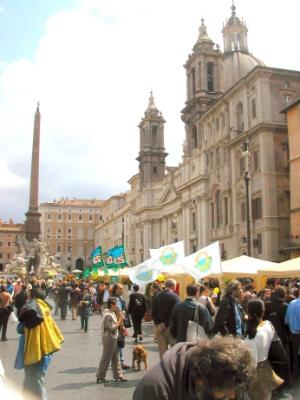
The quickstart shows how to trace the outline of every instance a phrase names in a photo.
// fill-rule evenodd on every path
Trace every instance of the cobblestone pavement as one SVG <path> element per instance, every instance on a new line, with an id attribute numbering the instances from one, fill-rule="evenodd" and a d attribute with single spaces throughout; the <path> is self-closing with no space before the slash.
<path id="1" fill-rule="evenodd" d="M 62 350 L 55 354 L 49 368 L 46 378 L 46 384 L 48 395 L 48 400 L 74 400 L 90 398 L 94 400 L 127 400 L 132 399 L 132 395 L 135 387 L 138 381 L 144 374 L 144 370 L 139 372 L 131 369 L 124 372 L 124 376 L 129 380 L 125 383 L 110 383 L 103 385 L 97 385 L 95 375 L 101 354 L 100 323 L 100 316 L 94 315 L 89 319 L 90 327 L 88 333 L 82 333 L 79 329 L 79 320 L 75 321 L 68 319 L 66 321 L 56 320 L 64 335 L 65 341 L 62 347 Z M 9 340 L 6 342 L 0 342 L 0 354 L 7 376 L 11 382 L 19 388 L 21 388 L 23 379 L 23 371 L 17 371 L 13 369 L 13 364 L 18 344 L 18 336 L 15 330 L 16 325 L 9 325 L 7 336 Z M 148 353 L 148 363 L 150 367 L 156 363 L 159 359 L 157 346 L 153 341 L 153 328 L 152 323 L 144 323 L 144 346 Z M 292 389 L 288 390 L 276 397 L 276 400 L 300 400 L 300 385 L 296 384 Z M 133 339 L 129 335 L 125 349 L 125 361 L 131 366 L 132 359 Z M 107 379 L 112 379 L 112 373 L 110 369 L 107 375 Z M 132 334 L 131 329 L 128 333 Z"/>

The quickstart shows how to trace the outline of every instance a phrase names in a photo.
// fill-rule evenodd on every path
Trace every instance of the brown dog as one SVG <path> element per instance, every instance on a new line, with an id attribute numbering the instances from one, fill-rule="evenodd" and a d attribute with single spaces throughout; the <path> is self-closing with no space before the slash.
<path id="1" fill-rule="evenodd" d="M 133 352 L 133 359 L 132 368 L 135 368 L 135 363 L 137 363 L 138 370 L 141 370 L 141 363 L 144 362 L 145 368 L 146 371 L 147 369 L 147 353 L 142 345 L 138 345 L 134 347 Z"/>

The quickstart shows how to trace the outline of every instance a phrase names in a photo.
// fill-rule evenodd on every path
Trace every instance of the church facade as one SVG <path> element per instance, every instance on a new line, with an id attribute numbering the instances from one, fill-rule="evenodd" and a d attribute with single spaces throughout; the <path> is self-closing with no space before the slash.
<path id="1" fill-rule="evenodd" d="M 277 262 L 286 258 L 283 250 L 289 240 L 289 171 L 288 140 L 286 118 L 280 111 L 300 95 L 300 72 L 268 67 L 248 52 L 246 25 L 237 15 L 233 4 L 230 17 L 223 28 L 224 47 L 223 51 L 210 39 L 203 19 L 199 31 L 199 36 L 185 65 L 187 86 L 187 97 L 181 117 L 185 127 L 182 162 L 176 167 L 166 167 L 167 154 L 164 144 L 164 120 L 162 112 L 156 107 L 152 92 L 144 116 L 139 125 L 140 149 L 138 156 L 139 172 L 128 181 L 131 187 L 125 197 L 125 205 L 96 227 L 95 244 L 100 246 L 104 240 L 112 246 L 116 244 L 114 237 L 108 238 L 106 233 L 111 232 L 110 225 L 123 224 L 125 245 L 130 263 L 134 266 L 149 257 L 149 248 L 155 248 L 184 239 L 186 254 L 190 254 L 216 240 L 220 241 L 223 259 L 229 259 L 247 253 L 247 238 L 253 256 Z M 247 233 L 247 215 L 250 219 L 250 239 Z M 249 182 L 249 197 L 246 196 L 246 178 Z"/>

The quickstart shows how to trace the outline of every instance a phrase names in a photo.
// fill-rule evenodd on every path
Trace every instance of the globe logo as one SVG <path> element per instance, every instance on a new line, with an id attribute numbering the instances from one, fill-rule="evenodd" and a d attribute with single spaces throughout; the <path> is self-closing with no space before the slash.
<path id="1" fill-rule="evenodd" d="M 178 257 L 178 255 L 172 247 L 167 247 L 161 251 L 161 255 L 160 255 L 159 259 L 163 265 L 167 265 L 165 266 L 171 265 L 175 263 Z"/>
<path id="2" fill-rule="evenodd" d="M 208 272 L 206 271 L 210 270 L 212 262 L 212 257 L 208 255 L 209 254 L 205 251 L 200 251 L 202 252 L 199 252 L 197 256 L 196 256 L 194 268 L 198 270 L 203 273 Z"/>

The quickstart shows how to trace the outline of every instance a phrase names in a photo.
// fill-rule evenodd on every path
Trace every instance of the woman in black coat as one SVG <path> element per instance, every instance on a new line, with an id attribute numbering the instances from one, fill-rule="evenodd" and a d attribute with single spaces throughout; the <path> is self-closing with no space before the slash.
<path id="1" fill-rule="evenodd" d="M 145 296 L 141 293 L 139 293 L 139 285 L 133 285 L 133 292 L 134 293 L 130 294 L 128 308 L 128 312 L 131 316 L 134 332 L 133 336 L 135 339 L 135 343 L 139 342 L 138 341 L 138 335 L 139 337 L 139 341 L 143 341 L 142 330 L 142 320 L 144 316 L 146 309 L 146 301 Z"/>

